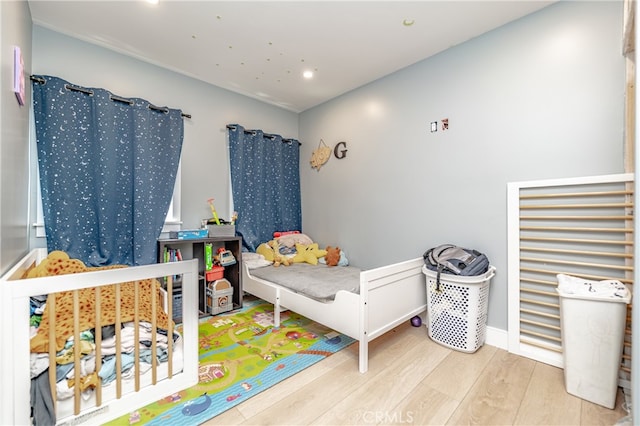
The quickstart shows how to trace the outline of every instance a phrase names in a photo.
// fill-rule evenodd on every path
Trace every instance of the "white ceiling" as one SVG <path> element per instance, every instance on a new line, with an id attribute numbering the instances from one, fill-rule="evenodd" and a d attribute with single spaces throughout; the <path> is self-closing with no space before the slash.
<path id="1" fill-rule="evenodd" d="M 156 6 L 145 1 L 77 1 L 29 0 L 33 23 L 87 41 L 247 96 L 297 112 L 303 111 L 544 7 L 555 1 L 483 1 L 193 1 L 161 0 Z M 307 80 L 301 76 L 305 70 L 314 70 L 314 78 Z"/>

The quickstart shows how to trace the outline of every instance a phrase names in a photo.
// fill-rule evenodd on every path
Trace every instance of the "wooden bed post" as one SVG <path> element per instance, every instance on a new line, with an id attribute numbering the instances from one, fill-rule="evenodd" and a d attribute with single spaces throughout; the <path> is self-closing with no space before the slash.
<path id="1" fill-rule="evenodd" d="M 368 298 L 369 288 L 367 280 L 366 280 L 361 273 L 360 278 L 360 302 L 361 306 L 360 313 L 360 326 L 358 331 L 359 351 L 359 373 L 366 373 L 368 369 L 368 332 L 369 316 L 368 305 L 369 301 Z"/>
<path id="2" fill-rule="evenodd" d="M 280 315 L 281 311 L 280 298 L 280 289 L 276 289 L 276 295 L 274 303 L 274 327 L 280 327 L 281 316 Z"/>

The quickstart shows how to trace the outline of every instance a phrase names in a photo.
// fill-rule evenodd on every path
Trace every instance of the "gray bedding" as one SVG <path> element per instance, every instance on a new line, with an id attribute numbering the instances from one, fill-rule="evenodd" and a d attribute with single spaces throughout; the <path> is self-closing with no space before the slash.
<path id="1" fill-rule="evenodd" d="M 325 302 L 334 300 L 336 294 L 340 289 L 355 293 L 359 292 L 360 269 L 352 266 L 341 266 L 329 267 L 323 264 L 313 265 L 306 263 L 295 263 L 289 266 L 281 266 L 277 267 L 267 266 L 249 270 L 252 276 L 266 280 L 316 300 Z"/>

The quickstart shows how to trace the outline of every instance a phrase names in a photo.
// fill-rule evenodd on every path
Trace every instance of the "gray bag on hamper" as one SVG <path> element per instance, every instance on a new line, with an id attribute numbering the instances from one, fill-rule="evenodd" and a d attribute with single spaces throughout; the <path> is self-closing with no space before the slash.
<path id="1" fill-rule="evenodd" d="M 437 272 L 436 289 L 440 291 L 440 274 L 445 273 L 463 276 L 472 276 L 484 274 L 489 270 L 490 263 L 486 255 L 476 250 L 463 248 L 452 244 L 445 244 L 430 249 L 423 254 L 424 261 L 427 268 Z"/>

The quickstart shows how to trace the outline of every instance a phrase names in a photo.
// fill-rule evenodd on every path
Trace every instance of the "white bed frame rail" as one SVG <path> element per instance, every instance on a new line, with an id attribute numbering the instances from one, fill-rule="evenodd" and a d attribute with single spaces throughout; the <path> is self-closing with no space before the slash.
<path id="1" fill-rule="evenodd" d="M 0 316 L 5 337 L 0 357 L 1 386 L 0 391 L 0 424 L 10 424 L 23 425 L 30 424 L 30 336 L 29 324 L 30 310 L 29 297 L 38 295 L 96 287 L 125 282 L 183 274 L 183 314 L 184 370 L 169 379 L 162 380 L 152 387 L 146 387 L 137 392 L 124 395 L 120 398 L 82 412 L 73 418 L 58 419 L 58 423 L 65 422 L 98 424 L 118 417 L 173 393 L 197 383 L 198 357 L 197 260 L 167 263 L 30 279 L 20 279 L 29 266 L 38 263 L 46 257 L 46 249 L 35 249 L 27 255 L 0 279 Z"/>
<path id="2" fill-rule="evenodd" d="M 360 275 L 360 290 L 359 294 L 342 291 L 337 292 L 334 302 L 323 303 L 287 289 L 265 280 L 252 276 L 246 263 L 243 269 L 243 290 L 273 304 L 274 308 L 274 322 L 276 327 L 280 325 L 280 313 L 288 309 L 357 340 L 359 344 L 359 371 L 364 374 L 368 369 L 368 343 L 405 321 L 425 311 L 427 307 L 426 292 L 426 281 L 421 269 L 425 262 L 422 257 L 364 271 Z"/>

